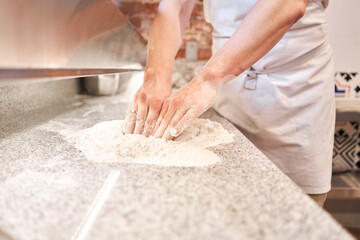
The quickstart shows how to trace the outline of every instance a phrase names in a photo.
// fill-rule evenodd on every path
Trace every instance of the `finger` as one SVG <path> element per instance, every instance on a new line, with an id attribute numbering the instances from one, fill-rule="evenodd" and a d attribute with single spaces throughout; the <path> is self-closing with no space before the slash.
<path id="1" fill-rule="evenodd" d="M 155 134 L 160 126 L 161 123 L 167 111 L 169 106 L 169 102 L 166 100 L 165 100 L 161 108 L 160 114 L 159 115 L 155 124 L 155 127 L 151 135 L 154 136 L 155 136 Z"/>
<path id="2" fill-rule="evenodd" d="M 176 127 L 171 130 L 171 134 L 173 137 L 178 136 L 184 131 L 184 129 L 188 127 L 191 123 L 193 121 L 198 117 L 198 110 L 195 108 L 190 108 L 183 116 L 176 126 Z"/>
<path id="3" fill-rule="evenodd" d="M 183 117 L 189 109 L 189 108 L 182 107 L 174 114 L 170 122 L 170 123 L 166 129 L 164 134 L 163 137 L 166 140 L 170 140 L 174 137 L 176 137 L 181 133 L 177 134 L 177 130 L 175 128 L 179 122 Z"/>
<path id="4" fill-rule="evenodd" d="M 125 134 L 127 125 L 128 123 L 128 116 L 130 112 L 131 106 L 132 106 L 131 101 L 128 106 L 127 112 L 126 112 L 124 124 L 122 128 L 122 133 Z"/>
<path id="5" fill-rule="evenodd" d="M 127 118 L 127 120 L 128 118 L 126 127 L 125 131 L 125 134 L 132 134 L 134 131 L 136 123 L 136 113 L 131 112 L 131 113 L 128 114 Z"/>
<path id="6" fill-rule="evenodd" d="M 164 133 L 170 122 L 170 121 L 174 115 L 177 110 L 176 106 L 174 104 L 170 104 L 168 108 L 158 128 L 155 133 L 154 137 L 158 138 L 162 138 Z"/>
<path id="7" fill-rule="evenodd" d="M 142 134 L 147 137 L 148 137 L 152 134 L 155 127 L 156 121 L 157 117 L 158 118 L 161 107 L 161 104 L 159 104 L 153 103 L 155 104 L 151 104 L 149 108 L 149 112 L 146 119 L 145 124 L 144 130 Z"/>
<path id="8" fill-rule="evenodd" d="M 136 101 L 134 99 L 133 102 L 131 104 L 131 109 L 130 107 L 126 118 L 126 123 L 125 134 L 132 134 L 134 131 L 136 123 L 137 107 Z"/>
<path id="9" fill-rule="evenodd" d="M 143 130 L 144 130 L 145 122 L 148 112 L 148 106 L 146 102 L 146 97 L 140 97 L 138 101 L 138 110 L 136 118 L 136 124 L 134 132 L 136 134 L 142 134 Z"/>

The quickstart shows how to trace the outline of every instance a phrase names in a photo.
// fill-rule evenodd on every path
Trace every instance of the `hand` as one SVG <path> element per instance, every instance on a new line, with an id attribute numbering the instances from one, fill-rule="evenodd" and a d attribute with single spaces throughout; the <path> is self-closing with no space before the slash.
<path id="1" fill-rule="evenodd" d="M 209 82 L 199 79 L 193 79 L 193 80 L 183 88 L 177 90 L 164 101 L 161 111 L 154 130 L 153 135 L 158 138 L 162 138 L 166 140 L 169 140 L 180 135 L 185 128 L 194 120 L 213 105 L 218 89 Z"/>
<path id="2" fill-rule="evenodd" d="M 155 74 L 149 74 L 145 73 L 144 82 L 140 89 L 137 92 L 130 103 L 125 120 L 124 131 L 127 134 L 142 134 L 147 137 L 152 133 L 155 126 L 156 120 L 158 118 L 163 102 L 171 93 L 171 80 L 162 80 L 155 76 Z"/>

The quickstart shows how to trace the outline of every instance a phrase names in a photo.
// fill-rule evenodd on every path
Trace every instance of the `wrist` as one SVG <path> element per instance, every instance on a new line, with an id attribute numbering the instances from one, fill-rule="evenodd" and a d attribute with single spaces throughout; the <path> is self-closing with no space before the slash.
<path id="1" fill-rule="evenodd" d="M 197 76 L 195 77 L 200 81 L 201 81 L 210 85 L 217 90 L 219 90 L 222 86 L 237 76 L 234 75 L 230 73 L 228 75 L 225 70 L 226 70 L 225 67 L 221 67 L 221 65 L 217 65 L 211 62 L 210 63 L 211 59 L 201 70 Z"/>
<path id="2" fill-rule="evenodd" d="M 155 82 L 168 85 L 172 86 L 171 85 L 172 68 L 171 70 L 163 69 L 159 70 L 147 66 L 144 73 L 144 82 Z"/>

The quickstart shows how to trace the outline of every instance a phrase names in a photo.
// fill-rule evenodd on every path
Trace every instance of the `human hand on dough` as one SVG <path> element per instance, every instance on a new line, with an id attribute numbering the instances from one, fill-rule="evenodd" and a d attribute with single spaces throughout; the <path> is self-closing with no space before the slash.
<path id="1" fill-rule="evenodd" d="M 193 79 L 190 83 L 176 91 L 164 100 L 159 117 L 158 117 L 154 131 L 152 135 L 158 138 L 162 138 L 166 140 L 169 140 L 180 135 L 185 128 L 194 120 L 213 105 L 218 89 L 214 84 L 209 81 L 205 81 L 199 77 Z"/>
<path id="2" fill-rule="evenodd" d="M 163 102 L 171 93 L 171 80 L 162 78 L 156 74 L 151 71 L 146 71 L 144 78 L 144 82 L 140 89 L 136 93 L 129 105 L 125 121 L 124 130 L 125 134 L 141 134 L 147 137 L 150 136 L 153 131 L 161 109 Z"/>

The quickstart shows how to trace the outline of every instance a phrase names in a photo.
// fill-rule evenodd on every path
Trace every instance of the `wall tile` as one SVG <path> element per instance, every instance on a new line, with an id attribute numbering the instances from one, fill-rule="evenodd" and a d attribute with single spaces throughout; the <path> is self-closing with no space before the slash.
<path id="1" fill-rule="evenodd" d="M 360 129 L 358 132 L 357 143 L 355 155 L 355 162 L 354 169 L 358 171 L 360 170 Z"/>
<path id="2" fill-rule="evenodd" d="M 335 73 L 335 93 L 337 98 L 360 98 L 360 76 L 359 72 L 353 71 L 348 72 L 346 71 L 340 71 Z"/>
<path id="3" fill-rule="evenodd" d="M 359 148 L 358 146 L 359 142 L 359 122 L 356 121 L 352 122 L 337 122 L 335 130 L 335 137 L 333 155 L 333 172 L 342 172 L 352 170 L 354 170 L 356 165 L 360 160 L 357 155 Z"/>

